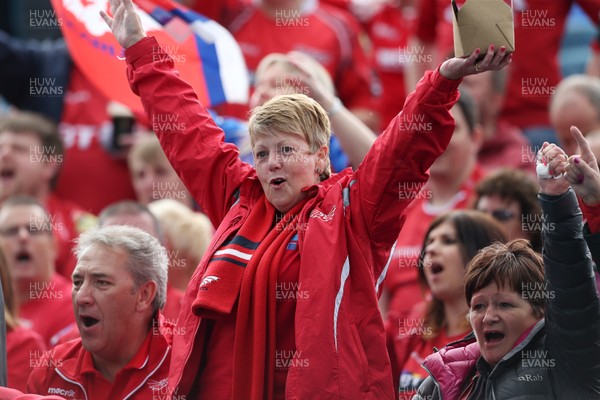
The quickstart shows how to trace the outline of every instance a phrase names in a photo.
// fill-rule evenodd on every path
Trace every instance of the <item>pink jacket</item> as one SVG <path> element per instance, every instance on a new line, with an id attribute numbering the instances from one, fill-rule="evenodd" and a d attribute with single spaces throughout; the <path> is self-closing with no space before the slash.
<path id="1" fill-rule="evenodd" d="M 406 102 L 403 113 L 425 118 L 415 125 L 412 118 L 397 117 L 377 140 L 356 172 L 348 169 L 309 189 L 311 198 L 300 213 L 300 225 L 308 227 L 299 231 L 300 270 L 299 283 L 308 294 L 307 299 L 297 302 L 295 318 L 296 352 L 302 362 L 292 362 L 286 384 L 286 399 L 392 399 L 394 395 L 390 364 L 386 349 L 384 329 L 377 302 L 378 294 L 389 264 L 390 251 L 401 227 L 401 213 L 415 196 L 399 195 L 399 191 L 417 191 L 426 180 L 428 168 L 445 149 L 453 132 L 454 123 L 449 110 L 458 98 L 457 86 L 461 82 L 444 79 L 438 72 L 429 72 Z M 191 311 L 207 262 L 227 237 L 244 223 L 252 206 L 264 195 L 254 169 L 240 161 L 235 146 L 223 142 L 223 133 L 214 123 L 189 86 L 179 78 L 171 62 L 153 63 L 152 51 L 157 41 L 147 37 L 125 51 L 131 87 L 141 98 L 148 117 L 169 115 L 180 123 L 169 129 L 156 132 L 167 157 L 189 190 L 218 229 L 185 294 L 178 324 L 187 334 L 174 337 L 169 384 L 171 390 L 184 394 L 189 392 L 196 378 L 199 362 L 197 351 L 196 334 L 203 321 Z M 410 129 L 417 125 L 421 131 Z"/>

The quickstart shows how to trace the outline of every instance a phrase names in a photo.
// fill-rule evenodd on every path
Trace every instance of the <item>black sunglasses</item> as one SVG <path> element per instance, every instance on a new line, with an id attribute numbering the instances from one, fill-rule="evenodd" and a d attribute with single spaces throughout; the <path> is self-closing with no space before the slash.
<path id="1" fill-rule="evenodd" d="M 515 213 L 509 210 L 492 210 L 491 214 L 496 220 L 501 221 L 506 221 L 512 219 L 515 215 Z"/>

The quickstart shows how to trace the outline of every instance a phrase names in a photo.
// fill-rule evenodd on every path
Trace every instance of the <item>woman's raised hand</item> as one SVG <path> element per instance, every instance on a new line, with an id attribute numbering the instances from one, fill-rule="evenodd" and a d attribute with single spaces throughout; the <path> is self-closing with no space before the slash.
<path id="1" fill-rule="evenodd" d="M 586 205 L 594 206 L 600 203 L 600 173 L 596 158 L 591 149 L 587 141 L 579 129 L 573 126 L 571 129 L 571 133 L 579 147 L 580 155 L 577 155 L 569 157 L 569 163 L 565 167 L 564 171 L 566 180 L 570 183 L 573 189 Z"/>
<path id="2" fill-rule="evenodd" d="M 440 73 L 445 77 L 449 79 L 460 79 L 468 75 L 472 75 L 491 70 L 498 70 L 503 68 L 511 62 L 512 54 L 507 54 L 504 45 L 495 53 L 494 45 L 490 45 L 483 59 L 477 62 L 480 53 L 480 49 L 475 49 L 469 57 L 465 58 L 460 58 L 456 57 L 446 60 L 440 67 Z"/>
<path id="3" fill-rule="evenodd" d="M 580 155 L 573 155 L 569 157 L 560 147 L 554 144 L 549 144 L 545 142 L 540 151 L 540 162 L 546 166 L 547 171 L 547 175 L 540 176 L 540 171 L 544 171 L 538 166 L 538 181 L 540 185 L 541 192 L 552 195 L 558 195 L 564 193 L 570 186 L 585 204 L 592 206 L 600 203 L 600 173 L 596 158 L 591 149 L 587 141 L 579 129 L 572 125 L 570 130 L 572 135 L 579 147 Z"/>
<path id="4" fill-rule="evenodd" d="M 141 20 L 134 7 L 132 0 L 110 0 L 112 18 L 103 11 L 100 11 L 100 14 L 112 31 L 115 37 L 121 46 L 126 49 L 145 37 L 146 35 L 142 26 Z"/>

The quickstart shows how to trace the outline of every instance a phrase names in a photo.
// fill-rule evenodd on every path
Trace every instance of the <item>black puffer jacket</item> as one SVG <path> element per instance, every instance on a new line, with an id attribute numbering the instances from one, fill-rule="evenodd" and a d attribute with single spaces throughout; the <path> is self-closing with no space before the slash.
<path id="1" fill-rule="evenodd" d="M 503 400 L 600 399 L 600 305 L 592 269 L 591 257 L 582 233 L 582 218 L 574 192 L 570 191 L 560 196 L 538 196 L 544 212 L 543 236 L 544 240 L 543 253 L 547 286 L 545 288 L 549 300 L 545 313 L 545 318 L 534 327 L 526 338 L 488 372 L 479 358 L 479 349 L 473 337 L 452 344 L 427 358 L 424 365 L 430 374 L 413 399 L 422 400 L 453 400 L 458 398 L 466 378 L 476 365 L 483 379 L 487 377 L 485 389 L 485 399 Z"/>

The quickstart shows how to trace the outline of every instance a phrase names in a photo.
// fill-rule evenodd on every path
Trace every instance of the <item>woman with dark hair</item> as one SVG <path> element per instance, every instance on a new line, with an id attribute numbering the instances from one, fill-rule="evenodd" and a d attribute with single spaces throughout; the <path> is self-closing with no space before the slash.
<path id="1" fill-rule="evenodd" d="M 425 357 L 431 354 L 434 350 L 462 337 L 471 330 L 466 318 L 468 307 L 465 301 L 463 292 L 464 284 L 464 272 L 467 264 L 479 250 L 497 241 L 506 241 L 502 228 L 495 220 L 482 212 L 471 210 L 456 210 L 436 218 L 431 224 L 426 234 L 419 260 L 419 280 L 424 290 L 430 293 L 429 299 L 415 306 L 407 318 L 400 319 L 397 327 L 393 327 L 395 358 L 400 376 L 399 389 L 399 399 L 408 399 L 415 393 L 420 383 L 426 378 L 427 374 L 420 365 Z"/>

